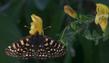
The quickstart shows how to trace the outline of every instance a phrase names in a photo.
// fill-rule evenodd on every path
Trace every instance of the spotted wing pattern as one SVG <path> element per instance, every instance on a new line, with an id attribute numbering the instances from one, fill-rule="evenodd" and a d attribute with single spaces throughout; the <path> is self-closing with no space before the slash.
<path id="1" fill-rule="evenodd" d="M 36 52 L 35 51 L 36 58 L 41 59 L 54 58 L 61 57 L 65 55 L 65 48 L 63 44 L 54 40 L 49 37 L 46 36 L 42 39 L 44 40 L 43 45 L 44 43 L 43 47 L 40 43 L 39 47 L 38 45 L 35 50 Z"/>
<path id="2" fill-rule="evenodd" d="M 15 57 L 26 58 L 26 59 L 31 58 L 35 58 L 43 60 L 43 59 L 54 58 L 61 57 L 65 55 L 65 48 L 63 44 L 52 39 L 46 36 L 34 37 L 29 36 L 24 38 L 20 40 L 19 40 L 11 45 L 9 46 L 7 46 L 9 47 L 5 49 L 5 53 L 9 56 Z"/>
<path id="3" fill-rule="evenodd" d="M 11 44 L 13 45 L 7 46 L 9 47 L 5 49 L 5 51 L 6 55 L 14 57 L 25 58 L 30 58 L 34 56 L 34 45 L 32 45 L 29 41 L 30 37 L 26 37 L 22 39 L 17 41 L 17 42 Z"/>

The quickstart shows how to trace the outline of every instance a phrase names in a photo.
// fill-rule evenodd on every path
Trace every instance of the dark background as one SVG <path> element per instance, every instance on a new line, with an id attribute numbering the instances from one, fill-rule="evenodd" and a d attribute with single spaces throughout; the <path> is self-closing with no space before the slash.
<path id="1" fill-rule="evenodd" d="M 4 50 L 7 46 L 13 42 L 14 42 L 24 36 L 28 35 L 29 28 L 25 28 L 24 26 L 26 25 L 30 27 L 31 18 L 30 17 L 31 14 L 34 13 L 39 16 L 42 17 L 44 24 L 44 28 L 48 27 L 46 26 L 50 26 L 53 27 L 46 30 L 44 30 L 45 34 L 58 40 L 61 35 L 61 34 L 65 27 L 68 22 L 66 19 L 68 17 L 64 12 L 63 6 L 66 4 L 70 5 L 73 8 L 79 13 L 85 15 L 95 15 L 96 11 L 95 9 L 96 7 L 96 2 L 105 3 L 103 4 L 109 5 L 109 1 L 107 0 L 0 0 L 0 63 L 20 63 L 21 60 L 19 60 L 15 58 L 9 57 L 5 55 Z M 66 55 L 64 59 L 52 60 L 48 60 L 42 63 L 109 63 L 109 41 L 104 42 L 100 42 L 99 45 L 95 46 L 93 42 L 85 39 L 80 36 L 79 35 L 78 40 L 75 41 L 77 42 L 73 48 L 75 51 L 76 52 L 69 53 L 69 49 L 67 50 L 68 54 Z M 24 63 L 29 63 L 28 61 Z M 73 43 L 72 41 L 71 44 Z M 33 63 L 35 63 L 34 61 Z M 72 56 L 73 55 L 75 56 Z"/>

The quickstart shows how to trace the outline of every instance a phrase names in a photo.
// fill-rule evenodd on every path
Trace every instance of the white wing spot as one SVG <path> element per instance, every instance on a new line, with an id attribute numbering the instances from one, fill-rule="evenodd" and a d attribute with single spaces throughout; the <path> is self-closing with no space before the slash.
<path id="1" fill-rule="evenodd" d="M 53 51 L 52 47 L 50 50 Z"/>
<path id="2" fill-rule="evenodd" d="M 48 46 L 48 43 L 46 43 L 45 46 Z"/>
<path id="3" fill-rule="evenodd" d="M 59 49 L 60 45 L 60 43 L 58 46 Z"/>
<path id="4" fill-rule="evenodd" d="M 19 49 L 22 51 L 23 51 L 23 49 Z"/>
<path id="5" fill-rule="evenodd" d="M 54 41 L 55 40 L 51 40 L 50 43 L 50 45 L 52 45 Z"/>
<path id="6" fill-rule="evenodd" d="M 31 45 L 31 47 L 34 47 L 34 45 Z"/>
<path id="7" fill-rule="evenodd" d="M 20 49 L 17 49 L 17 51 L 20 51 Z"/>
<path id="8" fill-rule="evenodd" d="M 14 45 L 12 45 L 15 50 L 16 48 L 15 43 L 12 44 Z"/>
<path id="9" fill-rule="evenodd" d="M 11 47 L 12 46 L 8 46 L 9 50 Z"/>
<path id="10" fill-rule="evenodd" d="M 56 47 L 57 43 L 55 43 L 54 47 Z"/>
<path id="11" fill-rule="evenodd" d="M 28 56 L 28 53 L 25 55 Z"/>
<path id="12" fill-rule="evenodd" d="M 46 55 L 43 54 L 42 56 L 44 57 Z"/>
<path id="13" fill-rule="evenodd" d="M 45 38 L 45 42 L 49 41 L 48 40 L 48 38 Z"/>
<path id="14" fill-rule="evenodd" d="M 27 43 L 29 40 L 27 37 L 26 39 Z"/>
<path id="15" fill-rule="evenodd" d="M 40 55 L 39 55 L 40 57 L 42 56 Z"/>
<path id="16" fill-rule="evenodd" d="M 28 42 L 27 44 L 26 42 L 26 46 L 29 46 Z"/>
<path id="17" fill-rule="evenodd" d="M 20 40 L 21 45 L 24 45 L 24 41 L 22 40 Z"/>
<path id="18" fill-rule="evenodd" d="M 17 43 L 17 47 L 19 47 L 19 43 Z"/>
<path id="19" fill-rule="evenodd" d="M 56 49 L 53 50 L 56 51 Z"/>

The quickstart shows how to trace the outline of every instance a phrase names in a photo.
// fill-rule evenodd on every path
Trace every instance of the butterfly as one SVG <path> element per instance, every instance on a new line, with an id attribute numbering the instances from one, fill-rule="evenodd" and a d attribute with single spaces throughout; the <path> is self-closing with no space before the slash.
<path id="1" fill-rule="evenodd" d="M 37 17 L 34 13 L 31 17 L 33 22 L 31 23 L 31 27 L 29 33 L 31 34 L 29 35 L 25 37 L 24 37 L 8 46 L 9 47 L 5 49 L 6 56 L 7 55 L 13 57 L 17 57 L 25 59 L 35 58 L 43 60 L 43 59 L 47 59 L 54 58 L 62 57 L 64 56 L 66 52 L 65 51 L 65 46 L 60 42 L 56 40 L 52 39 L 52 38 L 42 34 L 45 34 L 43 33 L 42 20 L 38 15 Z"/>
<path id="2" fill-rule="evenodd" d="M 101 3 L 97 3 L 96 6 L 96 11 L 97 13 L 95 19 L 95 23 L 100 25 L 101 28 L 103 32 L 106 30 L 108 23 L 109 11 L 108 5 L 107 7 L 106 5 Z"/>

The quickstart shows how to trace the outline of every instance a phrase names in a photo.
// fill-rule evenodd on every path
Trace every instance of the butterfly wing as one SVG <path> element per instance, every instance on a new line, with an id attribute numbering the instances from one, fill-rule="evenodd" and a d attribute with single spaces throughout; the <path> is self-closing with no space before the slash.
<path id="1" fill-rule="evenodd" d="M 5 51 L 6 55 L 14 57 L 25 58 L 30 58 L 34 56 L 34 47 L 33 49 L 34 45 L 32 45 L 29 41 L 30 37 L 26 37 L 22 39 L 17 41 L 18 42 L 13 43 L 12 45 L 8 46 L 9 47 L 5 49 Z"/>
<path id="2" fill-rule="evenodd" d="M 61 57 L 65 55 L 65 48 L 63 44 L 56 41 L 46 36 L 32 36 L 30 37 L 26 37 L 22 39 L 17 42 L 16 42 L 9 46 L 8 47 L 5 51 L 5 53 L 9 56 L 22 58 L 26 59 L 33 58 L 41 59 L 41 60 L 50 58 L 54 58 Z"/>
<path id="3" fill-rule="evenodd" d="M 65 48 L 63 44 L 52 39 L 46 36 L 44 36 L 43 39 L 43 43 L 42 44 L 38 44 L 40 45 L 36 47 L 35 52 L 35 57 L 39 59 L 43 59 L 54 58 L 61 57 L 65 55 Z"/>

